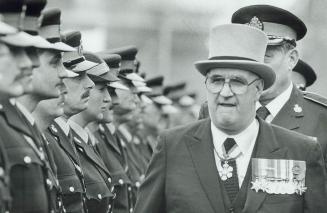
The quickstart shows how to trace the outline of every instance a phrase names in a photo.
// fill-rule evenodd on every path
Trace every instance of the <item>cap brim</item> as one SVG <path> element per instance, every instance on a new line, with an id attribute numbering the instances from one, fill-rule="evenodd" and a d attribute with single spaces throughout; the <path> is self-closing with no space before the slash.
<path id="1" fill-rule="evenodd" d="M 99 64 L 86 60 L 83 61 L 79 63 L 75 64 L 71 70 L 75 72 L 83 72 L 88 70 L 98 65 Z"/>
<path id="2" fill-rule="evenodd" d="M 129 88 L 122 84 L 117 81 L 113 82 L 111 82 L 107 84 L 108 86 L 116 89 L 126 90 L 127 92 L 129 89 Z"/>
<path id="3" fill-rule="evenodd" d="M 143 94 L 140 96 L 141 101 L 146 104 L 152 104 L 153 102 L 149 97 Z"/>
<path id="4" fill-rule="evenodd" d="M 52 47 L 51 49 L 57 50 L 63 52 L 71 52 L 76 51 L 76 49 L 62 42 L 55 42 L 57 43 L 52 43 Z"/>
<path id="5" fill-rule="evenodd" d="M 67 78 L 73 78 L 78 76 L 80 75 L 76 73 L 67 69 L 65 69 L 66 71 Z"/>
<path id="6" fill-rule="evenodd" d="M 136 90 L 139 92 L 150 92 L 153 90 L 149 87 L 145 86 L 135 86 Z"/>
<path id="7" fill-rule="evenodd" d="M 0 40 L 5 43 L 9 45 L 21 47 L 25 47 L 34 46 L 35 42 L 34 44 L 35 41 L 32 35 L 28 34 L 24 32 L 19 32 L 17 33 L 8 35 L 0 37 Z"/>
<path id="8" fill-rule="evenodd" d="M 264 90 L 268 89 L 274 82 L 276 77 L 274 72 L 272 68 L 268 65 L 261 63 L 253 61 L 235 60 L 202 60 L 204 61 L 199 61 L 195 63 L 195 66 L 201 74 L 205 76 L 209 70 L 216 68 L 230 68 L 246 70 L 255 74 L 262 78 L 264 82 Z"/>
<path id="9" fill-rule="evenodd" d="M 172 100 L 166 97 L 166 96 L 161 95 L 159 96 L 153 97 L 152 100 L 157 103 L 163 105 L 168 105 L 172 104 Z"/>
<path id="10" fill-rule="evenodd" d="M 171 105 L 165 105 L 163 106 L 162 107 L 162 112 L 165 114 L 174 114 L 179 113 L 178 107 L 177 109 L 175 106 Z"/>
<path id="11" fill-rule="evenodd" d="M 135 73 L 129 73 L 125 75 L 126 78 L 132 81 L 137 81 L 144 82 L 145 81 L 144 78 L 143 78 L 137 74 Z"/>
<path id="12" fill-rule="evenodd" d="M 15 28 L 5 23 L 0 21 L 0 34 L 3 35 L 13 34 L 18 32 L 19 31 Z"/>

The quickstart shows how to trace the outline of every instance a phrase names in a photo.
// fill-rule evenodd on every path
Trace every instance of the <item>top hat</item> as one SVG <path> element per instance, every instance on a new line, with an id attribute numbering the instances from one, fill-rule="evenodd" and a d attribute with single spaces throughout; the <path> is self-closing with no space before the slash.
<path id="1" fill-rule="evenodd" d="M 264 83 L 264 89 L 269 88 L 274 83 L 275 77 L 275 73 L 269 65 L 264 64 L 264 57 L 267 45 L 268 39 L 265 33 L 255 28 L 246 25 L 238 24 L 227 24 L 223 25 L 218 25 L 211 30 L 209 44 L 209 59 L 196 62 L 195 65 L 201 74 L 205 76 L 207 72 L 214 68 L 229 68 L 245 70 L 253 73 L 263 79 Z"/>
<path id="2" fill-rule="evenodd" d="M 317 77 L 315 72 L 311 66 L 302 60 L 300 59 L 296 65 L 293 69 L 293 72 L 297 72 L 301 74 L 305 78 L 306 82 L 306 87 L 308 87 L 312 85 L 316 80 Z"/>
<path id="3" fill-rule="evenodd" d="M 258 28 L 264 31 L 268 36 L 269 40 L 268 45 L 277 45 L 282 42 L 281 38 L 292 41 L 296 41 L 301 39 L 306 35 L 307 29 L 304 23 L 296 16 L 290 12 L 286 10 L 274 6 L 268 5 L 253 5 L 245 7 L 238 10 L 233 14 L 231 19 L 232 23 L 247 24 Z"/>

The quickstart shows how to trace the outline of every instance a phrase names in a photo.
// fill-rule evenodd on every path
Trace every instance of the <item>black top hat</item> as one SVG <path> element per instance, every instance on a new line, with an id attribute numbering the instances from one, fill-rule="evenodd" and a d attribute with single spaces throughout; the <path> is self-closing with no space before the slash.
<path id="1" fill-rule="evenodd" d="M 305 35 L 307 31 L 305 24 L 296 16 L 290 12 L 281 8 L 269 5 L 250 5 L 242 8 L 238 10 L 233 14 L 231 19 L 232 23 L 247 24 L 260 28 L 265 31 L 268 36 L 287 37 L 291 39 L 298 40 L 302 39 Z"/>
<path id="2" fill-rule="evenodd" d="M 313 68 L 308 64 L 302 60 L 300 59 L 297 64 L 293 69 L 294 72 L 298 72 L 299 73 L 305 78 L 306 82 L 306 87 L 308 87 L 312 85 L 316 80 L 317 77 L 315 72 Z"/>

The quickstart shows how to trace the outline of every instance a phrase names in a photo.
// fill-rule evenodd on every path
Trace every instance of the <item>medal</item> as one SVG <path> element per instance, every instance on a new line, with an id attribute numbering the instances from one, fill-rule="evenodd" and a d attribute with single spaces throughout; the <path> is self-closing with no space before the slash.
<path id="1" fill-rule="evenodd" d="M 232 177 L 233 167 L 231 167 L 228 163 L 228 161 L 224 161 L 224 163 L 221 168 L 218 169 L 219 174 L 221 178 L 223 181 L 227 180 L 227 179 Z"/>

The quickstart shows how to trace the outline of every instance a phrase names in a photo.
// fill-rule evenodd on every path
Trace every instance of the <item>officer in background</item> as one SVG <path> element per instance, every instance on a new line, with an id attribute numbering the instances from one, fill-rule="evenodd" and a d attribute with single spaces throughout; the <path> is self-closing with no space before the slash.
<path id="1" fill-rule="evenodd" d="M 300 58 L 297 64 L 294 68 L 292 74 L 292 81 L 295 86 L 299 89 L 303 91 L 305 91 L 307 87 L 310 87 L 315 82 L 317 78 L 316 74 L 314 70 L 310 65 L 303 61 Z"/>
<path id="2" fill-rule="evenodd" d="M 63 79 L 67 93 L 64 100 L 63 115 L 55 119 L 55 120 L 48 129 L 44 132 L 54 156 L 54 158 L 57 168 L 57 172 L 59 183 L 62 189 L 63 197 L 63 202 L 66 212 L 74 213 L 87 212 L 86 199 L 86 192 L 84 175 L 81 167 L 81 163 L 74 144 L 70 128 L 67 121 L 71 116 L 84 110 L 87 108 L 90 91 L 94 86 L 93 81 L 87 76 L 86 71 L 98 64 L 84 59 L 81 42 L 82 34 L 78 31 L 70 31 L 62 34 L 62 38 L 63 42 L 70 46 L 75 48 L 75 52 L 67 52 L 63 54 L 63 63 L 66 69 L 70 70 L 76 73 L 79 76 Z"/>

